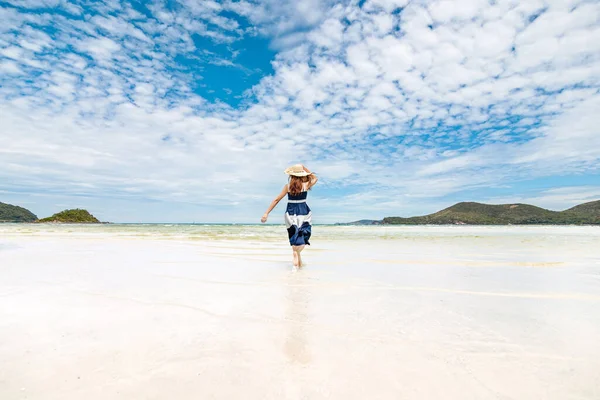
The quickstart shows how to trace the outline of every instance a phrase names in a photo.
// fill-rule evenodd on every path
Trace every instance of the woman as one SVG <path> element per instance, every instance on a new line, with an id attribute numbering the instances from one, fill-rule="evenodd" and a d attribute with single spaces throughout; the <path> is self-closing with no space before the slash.
<path id="1" fill-rule="evenodd" d="M 282 198 L 287 194 L 288 198 L 288 202 L 285 217 L 285 223 L 288 233 L 289 240 L 293 253 L 293 265 L 296 267 L 302 267 L 302 262 L 300 254 L 306 245 L 310 245 L 309 241 L 311 234 L 311 220 L 312 214 L 310 208 L 306 203 L 307 193 L 316 183 L 318 179 L 315 175 L 302 164 L 297 164 L 286 169 L 285 173 L 289 176 L 289 180 L 277 197 L 273 200 L 268 209 L 262 217 L 260 222 L 265 223 L 269 214 L 277 205 Z"/>

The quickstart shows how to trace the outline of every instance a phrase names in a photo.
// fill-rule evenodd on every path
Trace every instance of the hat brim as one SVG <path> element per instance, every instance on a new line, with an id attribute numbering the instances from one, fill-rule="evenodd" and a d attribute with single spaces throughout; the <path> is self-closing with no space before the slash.
<path id="1" fill-rule="evenodd" d="M 286 170 L 284 171 L 287 175 L 301 177 L 307 176 L 312 174 L 305 171 L 297 171 L 299 172 Z"/>

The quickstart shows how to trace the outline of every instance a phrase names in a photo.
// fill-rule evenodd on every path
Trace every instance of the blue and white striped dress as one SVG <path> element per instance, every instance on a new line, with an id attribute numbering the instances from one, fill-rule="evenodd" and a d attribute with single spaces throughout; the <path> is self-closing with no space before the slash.
<path id="1" fill-rule="evenodd" d="M 311 234 L 311 224 L 312 212 L 306 202 L 307 196 L 307 191 L 304 191 L 295 196 L 288 192 L 288 202 L 286 211 L 284 217 L 290 243 L 291 246 L 310 245 L 309 241 Z"/>

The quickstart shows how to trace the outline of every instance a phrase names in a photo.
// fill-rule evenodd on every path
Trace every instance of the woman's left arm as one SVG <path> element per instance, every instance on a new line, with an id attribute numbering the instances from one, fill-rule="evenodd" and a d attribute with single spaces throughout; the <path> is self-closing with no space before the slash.
<path id="1" fill-rule="evenodd" d="M 318 177 L 316 175 L 312 174 L 308 176 L 310 177 L 309 188 L 311 188 L 316 184 L 318 180 Z"/>
<path id="2" fill-rule="evenodd" d="M 309 178 L 310 180 L 308 186 L 309 189 L 317 183 L 318 179 L 318 177 L 314 174 L 304 165 L 302 165 L 304 171 L 308 173 L 309 174 Z"/>
<path id="3" fill-rule="evenodd" d="M 267 221 L 269 213 L 274 209 L 282 198 L 287 194 L 288 190 L 288 186 L 286 183 L 283 188 L 281 192 L 279 194 L 271 203 L 269 207 L 261 219 L 261 222 L 264 223 Z"/>

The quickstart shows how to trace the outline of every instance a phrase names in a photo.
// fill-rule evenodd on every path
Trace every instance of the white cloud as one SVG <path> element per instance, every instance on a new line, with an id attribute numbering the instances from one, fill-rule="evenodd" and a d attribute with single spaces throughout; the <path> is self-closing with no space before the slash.
<path id="1" fill-rule="evenodd" d="M 120 45 L 114 41 L 105 37 L 100 38 L 91 38 L 86 40 L 78 45 L 78 49 L 83 52 L 88 53 L 98 61 L 107 62 L 111 57 L 112 59 L 113 54 L 121 49 Z"/>
<path id="2" fill-rule="evenodd" d="M 598 125 L 598 110 L 600 110 L 600 97 L 597 95 L 582 102 L 572 109 L 566 111 L 554 120 L 551 126 L 544 130 L 544 135 L 534 139 L 519 148 L 520 154 L 511 161 L 519 164 L 530 163 L 536 163 L 544 165 L 548 168 L 556 168 L 560 170 L 568 164 L 576 168 L 591 166 L 600 159 L 600 129 Z M 556 162 L 560 158 L 560 163 Z"/>
<path id="3" fill-rule="evenodd" d="M 22 69 L 18 66 L 18 64 L 12 61 L 8 60 L 0 62 L 0 70 L 2 73 L 11 74 L 21 74 L 23 73 Z"/>
<path id="4" fill-rule="evenodd" d="M 398 9 L 405 7 L 409 2 L 408 0 L 368 0 L 363 7 L 366 10 L 373 10 L 382 9 L 388 13 L 391 13 Z"/>
<path id="5" fill-rule="evenodd" d="M 600 39 L 597 17 L 600 5 L 590 2 L 564 8 L 557 2 L 527 2 L 447 1 L 415 2 L 384 0 L 366 2 L 363 6 L 322 2 L 184 2 L 173 12 L 156 3 L 151 10 L 156 19 L 150 19 L 116 2 L 102 6 L 111 11 L 83 21 L 17 12 L 0 7 L 0 17 L 6 17 L 8 28 L 0 28 L 0 71 L 14 75 L 0 81 L 0 118 L 3 122 L 1 158 L 0 180 L 7 182 L 19 180 L 19 190 L 84 194 L 128 199 L 133 194 L 157 201 L 196 202 L 211 206 L 233 205 L 248 196 L 247 209 L 260 212 L 283 183 L 282 169 L 291 162 L 305 162 L 321 174 L 323 194 L 330 190 L 361 192 L 336 199 L 337 204 L 362 205 L 365 213 L 394 212 L 395 207 L 419 213 L 413 204 L 440 205 L 440 197 L 469 189 L 490 187 L 513 181 L 569 173 L 596 173 L 600 159 L 599 125 Z M 255 24 L 258 32 L 269 35 L 281 51 L 273 63 L 274 73 L 252 88 L 255 102 L 236 109 L 224 104 L 212 104 L 193 92 L 195 77 L 176 67 L 176 55 L 193 55 L 197 50 L 191 35 L 195 33 L 227 44 L 246 33 L 236 19 L 220 16 L 221 10 L 233 11 Z M 324 213 L 336 207 L 320 200 L 315 201 Z M 38 27 L 54 25 L 58 32 L 51 36 Z M 36 75 L 33 83 L 21 77 Z M 81 54 L 64 52 L 73 47 Z"/>
<path id="6" fill-rule="evenodd" d="M 288 0 L 265 0 L 261 1 L 249 0 L 242 0 L 234 2 L 227 2 L 227 8 L 249 19 L 251 23 L 258 27 L 259 31 L 274 38 L 272 43 L 275 48 L 282 50 L 299 45 L 305 37 L 308 29 L 315 28 L 331 14 L 339 13 L 343 6 L 332 0 L 306 0 L 302 1 Z"/>

